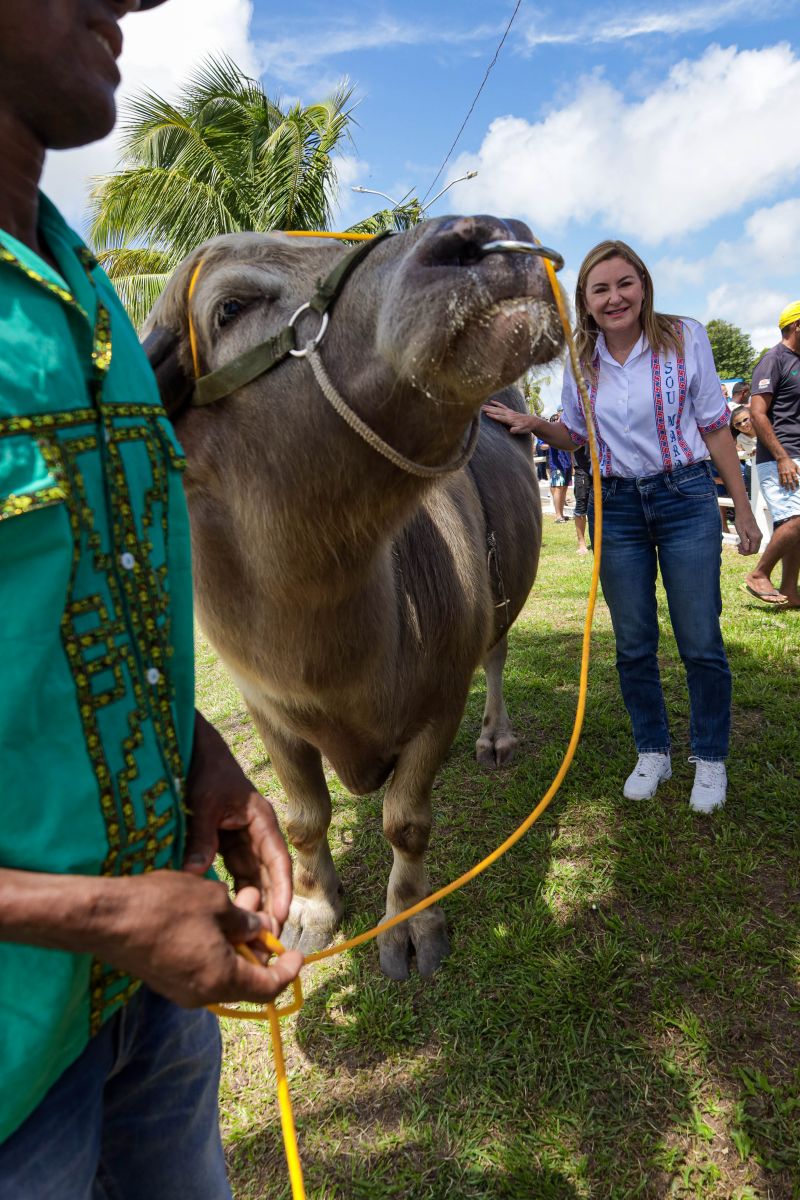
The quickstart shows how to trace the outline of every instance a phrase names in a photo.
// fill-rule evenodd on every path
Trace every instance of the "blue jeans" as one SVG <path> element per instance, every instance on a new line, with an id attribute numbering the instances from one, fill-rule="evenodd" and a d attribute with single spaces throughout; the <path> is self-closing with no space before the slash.
<path id="1" fill-rule="evenodd" d="M 60 1077 L 31 1116 L 0 1147 L 0 1200 L 173 1200 L 187 1196 L 195 1200 L 231 1200 L 219 1131 L 217 1100 L 221 1050 L 217 1019 L 205 1010 L 186 1011 L 143 987 L 122 1010 L 109 1019 L 75 1062 Z"/>
<path id="2" fill-rule="evenodd" d="M 686 670 L 691 710 L 690 734 L 692 753 L 701 759 L 723 761 L 728 753 L 731 701 L 731 677 L 720 629 L 721 599 L 720 583 L 721 521 L 710 465 L 703 461 L 668 473 L 634 479 L 612 478 L 602 481 L 603 519 L 601 582 L 611 615 L 616 642 L 617 666 L 624 703 L 630 716 L 637 752 L 669 752 L 670 735 L 657 658 L 659 638 L 655 584 L 659 567 L 678 649 Z M 589 528 L 594 516 L 590 507 Z"/>

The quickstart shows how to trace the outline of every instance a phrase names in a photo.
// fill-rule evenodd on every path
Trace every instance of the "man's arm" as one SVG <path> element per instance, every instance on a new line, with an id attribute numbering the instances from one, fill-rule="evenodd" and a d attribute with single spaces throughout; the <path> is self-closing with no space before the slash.
<path id="1" fill-rule="evenodd" d="M 268 966 L 248 962 L 236 953 L 234 945 L 254 941 L 269 925 L 263 914 L 251 912 L 232 903 L 224 885 L 179 872 L 161 871 L 120 878 L 54 875 L 0 868 L 0 940 L 68 951 L 90 954 L 140 980 L 172 1001 L 189 1008 L 229 1000 L 269 1001 L 297 975 L 303 960 L 298 952 L 287 952 Z"/>
<path id="2" fill-rule="evenodd" d="M 303 962 L 300 953 L 289 952 L 267 966 L 248 963 L 235 952 L 235 945 L 249 942 L 262 959 L 260 936 L 265 930 L 279 936 L 291 902 L 291 863 L 271 806 L 250 784 L 220 734 L 197 712 L 193 753 L 187 784 L 188 827 L 185 871 L 158 871 L 122 878 L 56 875 L 0 868 L 0 940 L 92 955 L 144 982 L 155 991 L 188 1008 L 223 1001 L 248 1000 L 262 1003 L 271 999 L 296 976 Z M 223 884 L 203 878 L 218 850 L 234 878 L 235 904 Z"/>
<path id="3" fill-rule="evenodd" d="M 750 410 L 752 423 L 757 437 L 761 443 L 775 459 L 781 485 L 791 491 L 796 490 L 800 484 L 797 466 L 782 446 L 767 415 L 773 403 L 773 393 L 764 393 L 751 396 Z"/>

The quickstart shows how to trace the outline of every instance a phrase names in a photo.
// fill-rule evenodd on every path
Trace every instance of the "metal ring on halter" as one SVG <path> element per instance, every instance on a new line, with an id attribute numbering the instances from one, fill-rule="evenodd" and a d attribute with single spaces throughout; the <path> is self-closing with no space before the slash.
<path id="1" fill-rule="evenodd" d="M 564 259 L 559 253 L 547 247 L 524 241 L 510 240 L 496 240 L 480 246 L 478 252 L 481 257 L 491 253 L 500 252 L 512 252 L 529 254 L 549 259 L 552 263 L 555 270 L 559 272 L 564 266 Z"/>
<path id="2" fill-rule="evenodd" d="M 315 350 L 323 338 L 328 326 L 329 319 L 327 311 L 321 314 L 321 323 L 316 337 L 307 343 L 305 347 L 301 350 L 293 349 L 289 350 L 289 354 L 294 357 L 306 357 L 310 351 Z M 299 315 L 310 308 L 310 303 L 306 302 L 299 307 L 293 314 L 288 323 L 287 328 L 293 328 L 296 320 Z"/>

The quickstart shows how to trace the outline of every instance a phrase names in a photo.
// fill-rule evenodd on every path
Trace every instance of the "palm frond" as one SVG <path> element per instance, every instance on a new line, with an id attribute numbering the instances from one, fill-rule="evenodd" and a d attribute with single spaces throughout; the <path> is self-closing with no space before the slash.
<path id="1" fill-rule="evenodd" d="M 163 263 L 176 263 L 199 243 L 226 232 L 288 228 L 327 230 L 338 187 L 334 153 L 351 131 L 354 88 L 345 79 L 329 98 L 304 107 L 298 104 L 285 108 L 279 100 L 268 98 L 259 82 L 248 77 L 231 59 L 221 56 L 201 62 L 174 103 L 147 90 L 128 100 L 121 119 L 122 147 L 119 172 L 96 181 L 92 193 L 90 238 L 96 250 L 106 255 L 122 294 L 138 320 L 145 299 L 153 294 L 163 271 L 147 268 L 144 252 L 163 254 Z"/>
<path id="2" fill-rule="evenodd" d="M 358 223 L 350 226 L 346 232 L 378 234 L 390 229 L 401 231 L 408 229 L 419 223 L 422 218 L 422 212 L 418 199 L 413 200 L 392 209 L 383 209 Z"/>
<path id="3" fill-rule="evenodd" d="M 165 251 L 123 246 L 98 253 L 98 261 L 112 281 L 136 328 L 140 328 L 165 286 L 180 259 Z"/>

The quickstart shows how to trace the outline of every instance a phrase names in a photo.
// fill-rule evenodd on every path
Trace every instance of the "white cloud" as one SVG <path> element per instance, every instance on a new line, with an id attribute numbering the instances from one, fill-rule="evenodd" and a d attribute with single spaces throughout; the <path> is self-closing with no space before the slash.
<path id="1" fill-rule="evenodd" d="M 333 228 L 339 230 L 346 229 L 372 211 L 367 200 L 366 205 L 368 212 L 364 213 L 366 198 L 352 191 L 354 184 L 363 185 L 363 181 L 369 177 L 369 164 L 353 155 L 338 155 L 335 160 L 336 173 L 338 184 L 338 196 L 333 215 Z"/>
<path id="2" fill-rule="evenodd" d="M 660 35 L 676 36 L 693 32 L 708 32 L 730 22 L 756 16 L 761 20 L 777 7 L 775 2 L 762 0 L 757 12 L 752 0 L 724 0 L 715 4 L 695 4 L 682 9 L 639 11 L 630 10 L 610 18 L 602 10 L 583 22 L 561 30 L 544 30 L 535 19 L 524 33 L 525 44 L 531 49 L 547 44 L 605 44 L 625 41 L 644 36 Z"/>
<path id="3" fill-rule="evenodd" d="M 761 208 L 750 216 L 745 225 L 746 233 L 752 247 L 752 251 L 762 266 L 785 275 L 792 274 L 800 276 L 800 199 L 790 199 L 768 208 Z"/>
<path id="4" fill-rule="evenodd" d="M 696 293 L 698 315 L 705 321 L 718 317 L 731 321 L 750 335 L 756 349 L 777 341 L 777 316 L 786 304 L 800 296 L 800 241 L 796 234 L 800 217 L 800 199 L 789 199 L 754 211 L 744 223 L 742 236 L 734 241 L 720 241 L 707 255 L 693 260 L 668 255 L 651 265 L 660 295 L 666 293 L 679 297 L 692 290 Z"/>
<path id="5" fill-rule="evenodd" d="M 702 228 L 763 198 L 796 178 L 800 169 L 796 149 L 796 113 L 800 107 L 800 61 L 786 43 L 760 50 L 710 47 L 697 61 L 681 60 L 645 98 L 629 101 L 601 76 L 586 77 L 578 83 L 575 98 L 534 123 L 510 115 L 493 120 L 477 154 L 462 154 L 451 168 L 450 179 L 476 168 L 480 174 L 455 201 L 465 200 L 473 211 L 512 211 L 527 215 L 537 232 L 558 230 L 573 222 L 602 224 L 603 230 L 653 243 Z"/>
<path id="6" fill-rule="evenodd" d="M 744 222 L 742 237 L 735 241 L 721 241 L 705 256 L 691 260 L 669 254 L 655 264 L 654 272 L 664 285 L 674 288 L 706 285 L 708 281 L 721 275 L 735 279 L 742 288 L 749 289 L 753 281 L 768 277 L 793 288 L 800 273 L 800 238 L 796 235 L 800 222 L 800 199 L 789 199 L 754 211 Z"/>
<path id="7" fill-rule="evenodd" d="M 151 12 L 129 15 L 124 22 L 125 48 L 120 64 L 123 81 L 118 100 L 147 87 L 171 99 L 200 62 L 212 54 L 228 54 L 246 73 L 258 75 L 260 68 L 255 49 L 248 37 L 252 13 L 252 0 L 172 0 L 167 4 Z M 49 154 L 42 186 L 72 223 L 82 227 L 90 177 L 113 171 L 117 162 L 116 140 L 114 135 L 100 142 L 77 150 Z"/>
<path id="8" fill-rule="evenodd" d="M 749 288 L 738 283 L 727 281 L 714 288 L 708 295 L 706 321 L 714 317 L 730 321 L 749 334 L 756 350 L 775 344 L 780 337 L 777 325 L 778 315 L 794 296 L 784 291 L 765 287 Z"/>
<path id="9" fill-rule="evenodd" d="M 367 50 L 386 50 L 404 46 L 471 43 L 496 36 L 497 28 L 481 26 L 459 31 L 443 23 L 432 25 L 417 24 L 388 17 L 379 17 L 370 24 L 356 23 L 349 21 L 334 23 L 322 28 L 315 26 L 313 32 L 271 37 L 269 41 L 259 42 L 259 50 L 267 72 L 275 78 L 294 83 L 313 83 L 318 91 L 319 65 L 337 55 L 348 55 Z M 279 29 L 285 26 L 285 20 L 281 18 Z"/>

